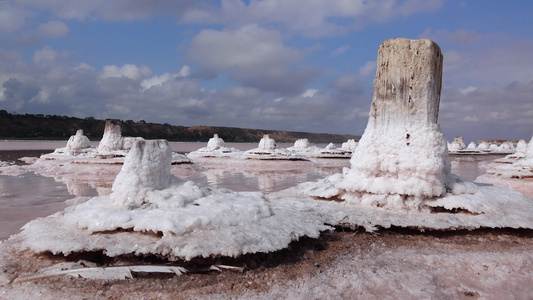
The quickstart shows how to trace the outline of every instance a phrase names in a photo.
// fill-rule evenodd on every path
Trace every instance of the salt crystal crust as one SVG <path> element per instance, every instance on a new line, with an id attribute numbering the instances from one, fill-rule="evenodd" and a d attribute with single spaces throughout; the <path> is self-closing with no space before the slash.
<path id="1" fill-rule="evenodd" d="M 77 204 L 46 218 L 35 220 L 25 225 L 20 235 L 23 240 L 22 249 L 28 248 L 36 252 L 47 252 L 69 254 L 74 252 L 101 251 L 110 256 L 114 256 L 132 253 L 138 255 L 156 255 L 172 260 L 223 255 L 230 256 L 259 252 L 269 252 L 285 248 L 292 241 L 304 236 L 318 237 L 321 231 L 330 229 L 313 211 L 294 209 L 290 201 L 272 203 L 263 194 L 256 192 L 238 193 L 225 189 L 217 189 L 182 180 L 170 174 L 171 151 L 166 140 L 142 140 L 135 143 L 127 156 L 123 166 L 112 187 L 112 192 L 109 196 L 95 197 L 85 202 Z"/>
<path id="2" fill-rule="evenodd" d="M 447 143 L 437 125 L 441 86 L 443 57 L 438 45 L 429 40 L 392 39 L 382 43 L 378 51 L 377 71 L 374 83 L 374 92 L 368 124 L 358 146 L 352 155 L 351 168 L 346 174 L 340 186 L 347 193 L 340 197 L 350 201 L 356 201 L 362 195 L 391 195 L 406 198 L 406 202 L 420 202 L 424 199 L 441 196 L 445 193 L 451 166 L 447 153 Z M 387 206 L 387 199 L 380 199 L 378 205 Z"/>
<path id="3" fill-rule="evenodd" d="M 336 174 L 315 183 L 303 183 L 293 190 L 297 193 L 321 199 L 345 200 L 341 203 L 317 201 L 314 210 L 322 212 L 327 224 L 345 224 L 360 225 L 370 229 L 374 226 L 398 226 L 443 229 L 450 228 L 506 227 L 517 228 L 533 228 L 533 200 L 516 191 L 469 182 L 451 173 L 451 166 L 447 149 L 447 144 L 437 124 L 441 85 L 442 55 L 438 46 L 430 40 L 393 39 L 384 42 L 379 48 L 377 73 L 374 83 L 374 94 L 368 124 L 362 137 L 351 159 L 351 169 L 345 168 L 342 174 Z"/>

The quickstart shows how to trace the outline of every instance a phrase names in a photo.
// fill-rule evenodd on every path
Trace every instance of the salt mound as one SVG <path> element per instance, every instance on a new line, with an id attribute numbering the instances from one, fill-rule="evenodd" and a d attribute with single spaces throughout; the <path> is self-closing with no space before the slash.
<path id="1" fill-rule="evenodd" d="M 294 146 L 290 147 L 289 146 L 286 150 L 291 152 L 297 155 L 301 155 L 307 157 L 313 157 L 317 155 L 320 151 L 321 149 L 318 147 L 310 144 L 308 140 L 309 139 L 303 138 L 305 139 L 299 139 L 295 141 Z"/>
<path id="2" fill-rule="evenodd" d="M 328 224 L 353 224 L 372 228 L 376 226 L 399 226 L 442 229 L 463 227 L 467 228 L 492 227 L 533 228 L 533 200 L 518 192 L 502 188 L 476 184 L 467 181 L 451 173 L 451 165 L 448 155 L 447 144 L 437 124 L 441 88 L 442 56 L 439 46 L 429 40 L 392 39 L 384 42 L 379 49 L 373 99 L 368 124 L 358 146 L 352 155 L 351 168 L 315 183 L 305 183 L 286 193 L 309 196 L 316 199 L 335 200 L 342 202 L 307 202 L 301 205 L 313 205 L 314 210 L 321 213 Z M 273 198 L 283 195 L 278 193 Z"/>
<path id="3" fill-rule="evenodd" d="M 350 158 L 352 153 L 352 151 L 348 151 L 342 148 L 336 148 L 335 144 L 331 143 L 330 143 L 323 149 L 322 149 L 312 156 L 319 158 Z"/>
<path id="4" fill-rule="evenodd" d="M 214 256 L 236 256 L 248 253 L 275 251 L 287 247 L 290 242 L 304 236 L 317 238 L 321 231 L 330 229 L 311 211 L 293 208 L 290 201 L 270 202 L 263 194 L 256 192 L 238 193 L 225 189 L 217 189 L 182 180 L 170 174 L 170 148 L 165 140 L 137 141 L 127 156 L 123 166 L 113 185 L 112 192 L 109 196 L 95 197 L 85 202 L 75 205 L 48 217 L 28 222 L 18 236 L 22 239 L 21 249 L 67 255 L 71 253 L 101 251 L 110 256 L 129 254 L 142 255 L 156 255 L 172 260 Z"/>
<path id="5" fill-rule="evenodd" d="M 104 132 L 103 136 L 98 146 L 98 152 L 103 153 L 115 151 L 123 149 L 122 144 L 121 126 L 117 122 L 112 120 L 108 120 L 105 125 Z"/>
<path id="6" fill-rule="evenodd" d="M 246 151 L 243 156 L 247 159 L 272 160 L 309 160 L 304 156 L 289 150 L 285 149 L 278 149 L 275 140 L 269 137 L 269 135 L 264 135 L 262 139 L 261 139 L 257 148 Z"/>
<path id="7" fill-rule="evenodd" d="M 241 155 L 243 152 L 235 148 L 226 147 L 223 139 L 219 138 L 218 134 L 214 134 L 214 137 L 209 139 L 208 144 L 207 142 L 207 147 L 201 148 L 188 154 L 187 157 L 191 158 L 200 157 L 235 157 Z"/>
<path id="8" fill-rule="evenodd" d="M 449 144 L 448 145 L 448 149 L 450 153 L 462 150 L 466 148 L 466 145 L 463 137 L 455 137 L 453 142 Z"/>
<path id="9" fill-rule="evenodd" d="M 53 153 L 43 154 L 39 159 L 46 160 L 69 160 L 75 157 L 90 157 L 94 155 L 95 149 L 91 147 L 89 139 L 83 134 L 83 130 L 79 129 L 75 135 L 71 136 L 67 142 L 66 147 L 60 148 L 55 149 Z"/>
<path id="10" fill-rule="evenodd" d="M 342 149 L 349 152 L 353 152 L 356 148 L 358 144 L 354 139 L 349 139 L 348 141 L 342 144 L 341 149 Z"/>
<path id="11" fill-rule="evenodd" d="M 525 142 L 517 148 L 520 149 L 516 156 L 506 156 L 506 158 L 495 161 L 491 168 L 487 170 L 487 173 L 477 178 L 476 181 L 508 187 L 522 191 L 532 197 L 533 183 L 533 137 L 526 147 L 524 146 Z M 525 147 L 525 151 L 522 149 Z"/>
<path id="12" fill-rule="evenodd" d="M 121 133 L 121 128 L 119 122 L 111 119 L 106 122 L 103 136 L 96 149 L 91 147 L 89 139 L 83 135 L 83 130 L 78 130 L 76 135 L 70 137 L 65 148 L 58 148 L 52 153 L 42 155 L 36 165 L 56 160 L 63 161 L 68 161 L 74 164 L 86 164 L 91 165 L 95 164 L 106 165 L 120 165 L 124 163 L 124 158 L 132 147 L 136 142 L 144 140 L 142 137 L 123 137 Z M 177 153 L 172 153 L 172 164 L 190 163 L 192 161 L 185 156 Z"/>
<path id="13" fill-rule="evenodd" d="M 78 129 L 75 136 L 71 136 L 67 142 L 66 148 L 69 150 L 79 150 L 87 148 L 91 147 L 90 146 L 90 141 L 83 133 L 83 129 Z"/>
<path id="14" fill-rule="evenodd" d="M 526 154 L 528 148 L 527 144 L 528 145 L 525 140 L 521 139 L 517 144 L 515 153 L 509 155 L 508 158 L 512 158 L 516 159 L 523 158 L 527 155 Z"/>

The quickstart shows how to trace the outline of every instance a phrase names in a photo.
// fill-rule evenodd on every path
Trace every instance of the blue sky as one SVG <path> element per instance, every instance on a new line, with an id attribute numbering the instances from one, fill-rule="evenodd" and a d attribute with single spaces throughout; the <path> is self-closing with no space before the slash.
<path id="1" fill-rule="evenodd" d="M 463 135 L 468 142 L 480 139 L 530 139 L 533 132 L 533 27 L 533 1 L 504 1 L 388 0 L 378 1 L 336 0 L 191 1 L 93 0 L 0 0 L 0 108 L 13 113 L 34 113 L 156 122 L 187 126 L 206 125 L 317 132 L 362 134 L 367 123 L 378 47 L 385 40 L 398 37 L 414 39 L 429 38 L 439 44 L 444 54 L 444 69 L 439 124 L 448 140 Z"/>

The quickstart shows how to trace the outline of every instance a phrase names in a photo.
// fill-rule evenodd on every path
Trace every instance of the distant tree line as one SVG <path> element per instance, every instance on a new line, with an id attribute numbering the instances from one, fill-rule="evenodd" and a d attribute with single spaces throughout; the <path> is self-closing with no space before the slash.
<path id="1" fill-rule="evenodd" d="M 125 121 L 117 120 L 121 127 L 123 136 L 142 137 L 146 139 L 165 139 L 169 141 L 180 141 L 189 142 L 194 141 L 207 142 L 215 133 L 227 142 L 258 142 L 264 134 L 268 134 L 278 142 L 285 142 L 290 143 L 301 138 L 306 138 L 313 143 L 342 143 L 349 139 L 359 140 L 360 136 L 319 133 L 314 133 L 250 129 L 227 127 L 197 126 L 189 127 L 166 124 L 148 123 L 143 120 L 136 122 L 129 120 Z M 82 129 L 88 138 L 96 141 L 101 139 L 105 128 L 105 120 L 99 120 L 92 117 L 79 118 L 55 115 L 29 114 L 12 114 L 0 109 L 0 139 L 39 139 L 64 140 L 75 134 L 78 129 Z"/>

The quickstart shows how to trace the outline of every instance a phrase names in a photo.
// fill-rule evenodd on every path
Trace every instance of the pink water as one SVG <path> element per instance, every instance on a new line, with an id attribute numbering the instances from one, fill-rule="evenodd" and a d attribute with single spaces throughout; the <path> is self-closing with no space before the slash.
<path id="1" fill-rule="evenodd" d="M 47 216 L 66 207 L 65 200 L 74 198 L 73 194 L 91 197 L 108 192 L 112 184 L 113 178 L 106 179 L 97 189 L 94 183 L 81 180 L 70 180 L 63 178 L 54 179 L 30 173 L 17 176 L 0 175 L 0 241 L 18 232 L 23 225 L 34 218 Z M 174 166 L 173 173 L 180 174 L 181 178 L 237 191 L 260 191 L 266 193 L 282 190 L 296 185 L 302 182 L 313 181 L 341 171 L 343 167 L 349 167 L 349 159 L 337 160 L 323 160 L 317 163 L 296 161 L 292 162 L 276 162 L 270 161 L 254 162 L 232 167 L 210 166 L 206 164 L 202 167 L 187 165 Z M 18 142 L 12 142 L 0 141 L 0 161 L 13 161 L 19 164 L 23 164 L 17 159 L 25 156 L 39 156 L 44 153 L 49 153 L 54 149 L 65 145 L 66 141 Z M 486 165 L 500 156 L 452 156 L 452 171 L 468 180 L 473 180 L 485 172 Z M 205 146 L 205 143 L 171 143 L 172 150 L 179 152 L 189 152 Z M 244 150 L 255 148 L 257 144 L 234 144 L 228 143 L 228 146 Z M 288 147 L 292 144 L 284 144 L 279 147 Z"/>

